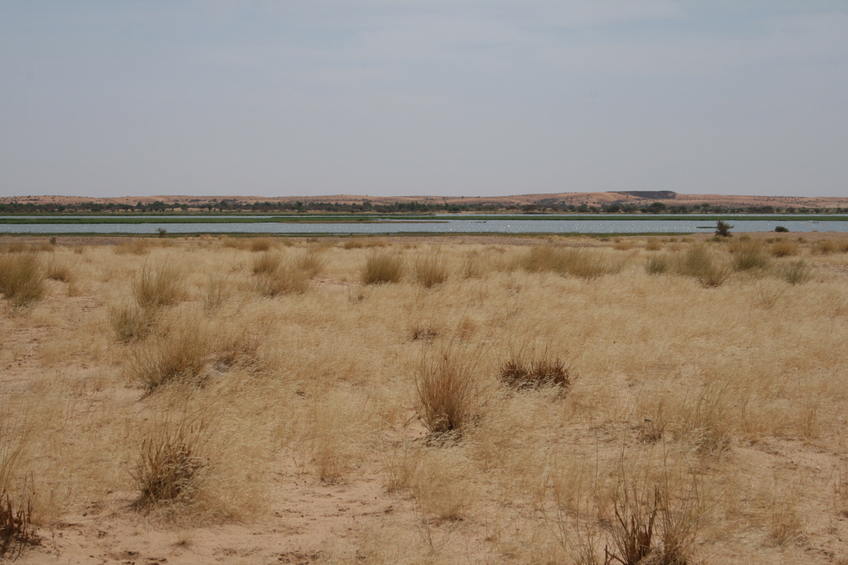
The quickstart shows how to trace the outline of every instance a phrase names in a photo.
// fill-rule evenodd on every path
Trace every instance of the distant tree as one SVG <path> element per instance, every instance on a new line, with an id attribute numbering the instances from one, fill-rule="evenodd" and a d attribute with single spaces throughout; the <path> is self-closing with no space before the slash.
<path id="1" fill-rule="evenodd" d="M 720 220 L 717 221 L 717 222 L 715 235 L 719 237 L 732 237 L 730 231 L 734 226 L 728 224 Z"/>

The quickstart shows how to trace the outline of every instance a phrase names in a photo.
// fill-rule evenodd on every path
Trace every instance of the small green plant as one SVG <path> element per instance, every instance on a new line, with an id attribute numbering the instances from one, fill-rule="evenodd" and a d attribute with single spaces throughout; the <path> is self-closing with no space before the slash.
<path id="1" fill-rule="evenodd" d="M 722 238 L 732 237 L 730 231 L 734 226 L 728 224 L 728 223 L 718 220 L 716 226 L 715 236 L 720 237 L 724 237 Z"/>
<path id="2" fill-rule="evenodd" d="M 45 275 L 39 256 L 35 251 L 27 250 L 28 251 L 15 252 L 5 251 L 0 254 L 0 291 L 10 302 L 13 308 L 21 308 L 31 305 L 42 297 L 45 291 L 44 281 Z"/>
<path id="3" fill-rule="evenodd" d="M 157 233 L 159 238 L 163 238 L 167 237 L 167 233 L 168 233 L 166 229 L 159 227 L 161 228 L 157 228 Z"/>
<path id="4" fill-rule="evenodd" d="M 776 226 L 775 231 L 774 229 L 775 232 L 784 233 L 788 233 L 789 231 L 789 229 L 784 226 Z"/>
<path id="5" fill-rule="evenodd" d="M 399 282 L 403 276 L 404 268 L 403 258 L 399 254 L 389 251 L 374 251 L 367 257 L 366 262 L 361 271 L 361 280 L 363 284 L 368 285 L 372 284 L 395 283 Z"/>

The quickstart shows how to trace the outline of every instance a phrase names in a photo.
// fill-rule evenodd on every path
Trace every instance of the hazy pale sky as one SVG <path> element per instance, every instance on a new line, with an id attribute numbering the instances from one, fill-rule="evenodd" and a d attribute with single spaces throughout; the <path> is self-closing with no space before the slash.
<path id="1" fill-rule="evenodd" d="M 848 1 L 690 1 L 638 0 L 545 1 L 457 0 L 236 1 L 4 0 L 0 4 L 0 196 L 47 194 L 98 196 L 183 194 L 206 195 L 497 195 L 552 192 L 672 190 L 676 192 L 812 196 L 848 196 Z"/>

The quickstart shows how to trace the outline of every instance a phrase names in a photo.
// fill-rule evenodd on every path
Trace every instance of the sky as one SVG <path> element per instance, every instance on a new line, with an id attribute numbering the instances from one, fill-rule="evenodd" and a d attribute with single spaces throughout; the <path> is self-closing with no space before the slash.
<path id="1" fill-rule="evenodd" d="M 848 196 L 848 1 L 498 0 L 146 0 L 3 0 L 0 4 L 0 196 L 48 195 L 107 196 L 184 195 L 316 196 L 333 194 L 483 196 L 537 193 L 666 190 L 682 193 L 793 196 Z"/>

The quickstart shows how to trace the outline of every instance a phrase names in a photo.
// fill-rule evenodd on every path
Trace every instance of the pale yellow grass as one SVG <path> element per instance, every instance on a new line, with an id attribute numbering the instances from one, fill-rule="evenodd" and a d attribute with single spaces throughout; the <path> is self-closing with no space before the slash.
<path id="1" fill-rule="evenodd" d="M 362 285 L 360 276 L 374 249 L 342 242 L 272 241 L 268 247 L 306 273 L 311 283 L 297 293 L 257 294 L 255 263 L 266 251 L 215 239 L 169 240 L 169 244 L 133 243 L 117 253 L 105 247 L 37 252 L 46 265 L 54 252 L 57 277 L 46 280 L 44 296 L 23 311 L 4 300 L 0 312 L 0 448 L 4 487 L 18 493 L 32 485 L 38 528 L 70 536 L 84 512 L 91 536 L 73 542 L 92 555 L 101 531 L 126 550 L 139 551 L 124 524 L 145 521 L 149 539 L 160 531 L 171 562 L 203 562 L 225 554 L 243 563 L 304 559 L 314 562 L 471 563 L 586 562 L 622 545 L 620 517 L 639 519 L 657 503 L 657 527 L 651 547 L 655 557 L 679 551 L 691 562 L 724 563 L 776 562 L 819 563 L 848 561 L 846 450 L 848 327 L 848 276 L 838 234 L 829 253 L 811 243 L 796 242 L 795 256 L 772 254 L 763 267 L 740 269 L 712 288 L 673 269 L 656 275 L 645 272 L 647 258 L 658 256 L 656 244 L 566 239 L 529 245 L 469 244 L 441 238 L 438 247 L 381 242 L 380 253 L 401 253 L 409 266 L 435 261 L 448 278 L 428 288 L 411 275 L 394 284 Z M 201 456 L 202 484 L 187 497 L 133 508 L 142 493 L 135 479 L 144 449 L 166 421 L 176 425 L 185 414 L 201 414 L 206 425 Z M 431 441 L 415 385 L 422 363 L 443 351 L 475 351 L 464 368 L 475 380 L 478 408 L 455 442 Z M 499 368 L 518 352 L 543 352 L 564 361 L 576 377 L 568 391 L 510 389 L 498 380 Z M 140 359 L 150 363 L 181 344 L 195 353 L 190 366 L 154 388 L 138 372 Z M 179 265 L 179 288 L 173 300 L 136 300 L 143 275 L 163 266 Z M 127 340 L 115 335 L 109 311 L 131 302 L 151 312 L 146 332 Z M 731 266 L 740 244 L 703 243 L 716 260 Z M 783 269 L 802 258 L 810 268 L 807 280 L 789 284 Z M 697 243 L 663 241 L 663 255 L 676 262 Z M 20 562 L 42 563 L 53 548 L 28 549 Z M 191 539 L 191 548 L 173 549 L 174 524 Z M 257 534 L 240 541 L 221 541 L 240 527 Z M 73 547 L 57 535 L 56 546 L 65 556 Z"/>

